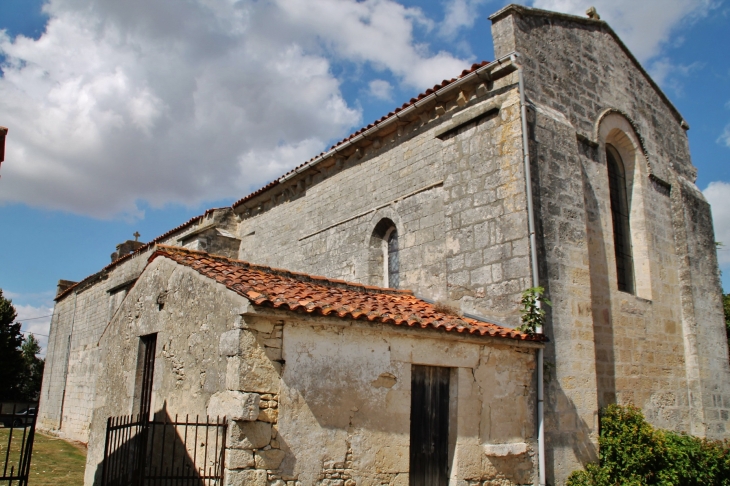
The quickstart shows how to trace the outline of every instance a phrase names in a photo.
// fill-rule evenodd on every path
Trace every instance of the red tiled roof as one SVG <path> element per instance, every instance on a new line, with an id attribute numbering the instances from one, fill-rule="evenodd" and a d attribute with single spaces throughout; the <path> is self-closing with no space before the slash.
<path id="1" fill-rule="evenodd" d="M 424 98 L 454 82 L 470 74 L 480 68 L 490 63 L 487 60 L 480 63 L 475 63 L 468 69 L 463 70 L 461 74 L 456 78 L 445 80 L 408 101 L 398 108 L 365 127 L 362 128 L 332 146 L 330 150 L 334 149 L 353 139 L 362 133 L 384 122 L 398 113 Z M 296 167 L 279 178 L 239 200 L 233 203 L 231 207 L 234 208 L 259 195 L 278 184 L 279 179 L 285 177 L 303 167 L 317 158 L 325 154 L 325 151 Z"/>
<path id="2" fill-rule="evenodd" d="M 528 334 L 504 327 L 442 312 L 433 305 L 415 297 L 410 291 L 381 288 L 252 264 L 202 252 L 158 244 L 148 262 L 161 256 L 196 270 L 200 274 L 220 283 L 258 305 L 304 313 L 390 324 L 401 326 L 439 329 L 444 331 L 542 342 L 542 336 Z"/>

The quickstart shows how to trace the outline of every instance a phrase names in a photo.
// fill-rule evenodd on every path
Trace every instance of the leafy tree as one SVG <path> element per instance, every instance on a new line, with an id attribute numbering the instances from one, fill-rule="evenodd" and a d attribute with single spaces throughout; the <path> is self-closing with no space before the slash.
<path id="1" fill-rule="evenodd" d="M 17 313 L 10 299 L 6 299 L 0 288 L 0 401 L 21 399 L 20 382 L 19 378 L 24 372 L 25 364 L 21 350 L 23 340 L 20 323 L 15 323 Z"/>
<path id="2" fill-rule="evenodd" d="M 22 399 L 30 401 L 37 401 L 39 397 L 44 366 L 44 360 L 37 357 L 41 350 L 40 345 L 31 332 L 23 342 L 21 349 L 24 365 L 24 371 L 20 377 L 20 394 Z"/>

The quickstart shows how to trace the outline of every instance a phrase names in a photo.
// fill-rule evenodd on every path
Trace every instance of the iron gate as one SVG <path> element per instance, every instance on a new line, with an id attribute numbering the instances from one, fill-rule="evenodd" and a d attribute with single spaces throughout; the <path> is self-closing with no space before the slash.
<path id="1" fill-rule="evenodd" d="M 109 417 L 107 426 L 104 459 L 102 469 L 102 486 L 130 486 L 177 485 L 204 486 L 221 485 L 223 479 L 225 443 L 227 420 L 216 418 L 214 422 L 207 416 L 202 422 L 197 416 L 192 422 L 186 414 L 185 421 L 179 421 L 177 414 L 172 422 L 166 415 L 160 420 L 150 420 L 138 416 Z"/>
<path id="2" fill-rule="evenodd" d="M 27 486 L 29 476 L 36 418 L 36 405 L 24 405 L 15 404 L 5 407 L 0 402 L 0 421 L 3 426 L 0 430 L 0 454 L 4 463 L 0 480 L 0 484 L 10 486 Z"/>

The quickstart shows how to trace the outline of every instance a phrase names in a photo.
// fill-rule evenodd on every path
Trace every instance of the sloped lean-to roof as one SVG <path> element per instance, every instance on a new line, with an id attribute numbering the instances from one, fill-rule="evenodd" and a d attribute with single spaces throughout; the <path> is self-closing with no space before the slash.
<path id="1" fill-rule="evenodd" d="M 443 312 L 435 306 L 416 297 L 410 291 L 381 288 L 252 264 L 202 252 L 158 244 L 149 259 L 149 263 L 160 256 L 190 268 L 250 300 L 253 304 L 302 313 L 420 328 L 428 328 L 471 335 L 499 337 L 525 341 L 542 341 L 542 336 L 528 334 L 497 325 Z"/>

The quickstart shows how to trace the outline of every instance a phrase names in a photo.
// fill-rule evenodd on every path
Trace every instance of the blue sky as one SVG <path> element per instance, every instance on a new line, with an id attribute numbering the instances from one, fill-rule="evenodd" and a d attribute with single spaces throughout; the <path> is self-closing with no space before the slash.
<path id="1" fill-rule="evenodd" d="M 0 172 L 0 288 L 13 299 L 27 330 L 46 335 L 57 279 L 79 280 L 105 266 L 114 247 L 139 230 L 145 242 L 211 207 L 227 205 L 321 151 L 359 127 L 373 121 L 440 80 L 454 76 L 471 63 L 494 58 L 488 16 L 507 2 L 482 0 L 404 1 L 386 0 L 298 0 L 175 2 L 151 0 L 2 0 L 0 10 L 0 125 L 9 127 L 6 156 Z M 730 6 L 727 0 L 533 0 L 526 4 L 580 15 L 593 4 L 624 40 L 687 119 L 693 160 L 699 171 L 698 184 L 714 207 L 717 238 L 729 244 L 720 251 L 725 291 L 730 291 L 730 88 Z"/>

